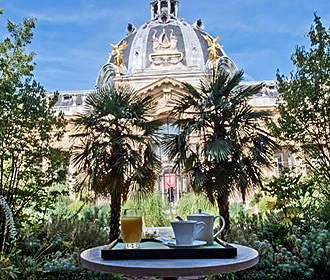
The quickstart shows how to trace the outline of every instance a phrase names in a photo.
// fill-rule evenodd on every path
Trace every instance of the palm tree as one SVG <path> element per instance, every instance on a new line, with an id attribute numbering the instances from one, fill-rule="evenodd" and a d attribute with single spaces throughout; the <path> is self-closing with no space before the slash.
<path id="1" fill-rule="evenodd" d="M 164 150 L 175 164 L 174 170 L 182 170 L 186 173 L 195 192 L 205 194 L 212 203 L 217 203 L 221 215 L 225 218 L 227 231 L 229 227 L 229 197 L 234 190 L 240 191 L 244 201 L 248 189 L 261 184 L 262 167 L 269 166 L 272 153 L 276 146 L 275 142 L 271 139 L 269 133 L 264 130 L 260 123 L 267 120 L 270 116 L 265 112 L 254 112 L 247 100 L 260 91 L 263 85 L 251 86 L 240 86 L 244 72 L 238 72 L 231 77 L 224 71 L 219 68 L 210 72 L 200 84 L 199 90 L 187 83 L 184 90 L 173 103 L 173 113 L 177 120 L 175 124 L 180 132 L 176 135 L 167 135 L 162 144 Z"/>
<path id="2" fill-rule="evenodd" d="M 119 237 L 119 222 L 122 202 L 126 201 L 129 193 L 149 193 L 153 190 L 157 177 L 160 163 L 154 151 L 158 140 L 153 136 L 159 125 L 157 121 L 152 121 L 150 115 L 156 102 L 149 96 L 141 97 L 133 90 L 125 86 L 117 86 L 111 85 L 103 89 L 98 90 L 86 98 L 86 112 L 78 117 L 75 121 L 77 132 L 74 136 L 76 141 L 73 150 L 73 160 L 79 176 L 78 190 L 87 185 L 97 195 L 110 196 L 111 200 L 110 231 L 109 238 L 111 242 Z"/>

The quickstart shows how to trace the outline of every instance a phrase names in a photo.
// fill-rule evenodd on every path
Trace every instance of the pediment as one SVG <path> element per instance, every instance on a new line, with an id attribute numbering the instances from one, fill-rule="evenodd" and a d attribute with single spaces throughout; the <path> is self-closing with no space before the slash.
<path id="1" fill-rule="evenodd" d="M 157 92 L 165 88 L 176 90 L 181 90 L 184 88 L 184 84 L 181 82 L 175 79 L 167 77 L 165 77 L 161 79 L 146 86 L 138 91 L 140 94 L 145 95 L 151 94 L 155 92 Z"/>
<path id="2" fill-rule="evenodd" d="M 154 97 L 157 103 L 156 109 L 154 114 L 156 118 L 160 119 L 167 118 L 172 110 L 171 101 L 177 96 L 184 90 L 184 84 L 177 80 L 167 77 L 165 77 L 139 90 L 139 94 L 144 95 L 149 95 Z"/>

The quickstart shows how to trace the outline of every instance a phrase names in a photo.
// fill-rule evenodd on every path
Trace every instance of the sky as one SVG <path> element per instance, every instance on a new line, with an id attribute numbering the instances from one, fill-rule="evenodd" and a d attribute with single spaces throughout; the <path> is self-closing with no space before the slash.
<path id="1" fill-rule="evenodd" d="M 2 40 L 6 34 L 5 29 L 6 20 L 10 19 L 19 23 L 23 18 L 34 17 L 38 20 L 32 44 L 29 48 L 37 53 L 35 60 L 37 64 L 35 72 L 35 79 L 43 85 L 49 92 L 54 91 L 93 89 L 99 70 L 106 62 L 108 57 L 111 52 L 110 43 L 118 43 L 125 35 L 127 23 L 132 23 L 138 27 L 150 19 L 149 0 L 0 0 L 0 7 L 5 9 L 4 15 L 0 17 L 0 35 Z M 229 57 L 237 64 L 239 68 L 244 70 L 248 79 L 257 80 L 273 80 L 276 76 L 276 70 L 280 69 L 281 73 L 288 74 L 293 68 L 290 58 L 297 45 L 308 45 L 308 41 L 305 36 L 312 24 L 315 12 L 320 16 L 323 23 L 328 28 L 330 24 L 330 0 L 232 0 L 228 1 L 216 0 L 180 0 L 179 16 L 191 24 L 201 17 L 205 26 L 205 30 L 214 37 L 222 35 L 221 44 Z"/>

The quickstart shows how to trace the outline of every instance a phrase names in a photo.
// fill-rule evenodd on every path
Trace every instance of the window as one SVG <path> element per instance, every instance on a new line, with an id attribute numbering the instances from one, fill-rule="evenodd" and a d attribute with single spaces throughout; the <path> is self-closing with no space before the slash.
<path id="1" fill-rule="evenodd" d="M 158 3 L 155 3 L 153 6 L 153 11 L 154 15 L 153 15 L 155 18 L 158 13 Z"/>
<path id="2" fill-rule="evenodd" d="M 170 13 L 173 15 L 175 15 L 175 2 L 173 1 L 171 1 Z"/>
<path id="3" fill-rule="evenodd" d="M 161 9 L 165 8 L 169 8 L 168 7 L 167 1 L 162 1 L 161 4 Z"/>
<path id="4" fill-rule="evenodd" d="M 285 165 L 284 162 L 284 155 L 282 152 L 278 154 L 275 157 L 275 161 L 277 172 L 281 172 Z"/>
<path id="5" fill-rule="evenodd" d="M 294 158 L 293 157 L 289 152 L 288 157 L 288 166 L 290 169 L 294 167 L 295 163 L 294 165 Z"/>

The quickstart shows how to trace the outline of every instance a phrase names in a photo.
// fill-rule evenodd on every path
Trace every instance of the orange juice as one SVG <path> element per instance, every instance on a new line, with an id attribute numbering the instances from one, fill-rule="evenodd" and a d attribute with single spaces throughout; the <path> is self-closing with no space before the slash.
<path id="1" fill-rule="evenodd" d="M 124 243 L 138 243 L 141 241 L 142 235 L 142 217 L 122 217 L 121 220 L 121 233 Z"/>

